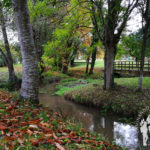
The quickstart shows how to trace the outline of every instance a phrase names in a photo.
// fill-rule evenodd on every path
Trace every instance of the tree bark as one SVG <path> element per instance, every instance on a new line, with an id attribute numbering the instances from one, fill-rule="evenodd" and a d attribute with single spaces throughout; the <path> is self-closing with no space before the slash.
<path id="1" fill-rule="evenodd" d="M 33 37 L 33 35 L 30 23 L 28 7 L 27 6 L 27 0 L 12 0 L 13 4 L 14 14 L 16 22 L 17 29 L 18 31 L 19 39 L 21 47 L 22 60 L 23 66 L 23 76 L 21 89 L 20 96 L 24 99 L 28 99 L 34 102 L 34 103 L 38 103 L 38 64 L 36 52 Z"/>
<path id="2" fill-rule="evenodd" d="M 146 18 L 145 19 L 146 23 L 144 29 L 143 41 L 142 45 L 141 54 L 141 59 L 140 70 L 139 83 L 138 81 L 137 91 L 142 91 L 142 86 L 143 76 L 144 66 L 145 54 L 147 42 L 148 30 L 149 30 L 150 22 L 149 14 L 150 12 L 150 0 L 147 0 L 146 9 L 146 17 L 145 15 Z"/>
<path id="3" fill-rule="evenodd" d="M 91 47 L 94 46 L 94 48 L 92 52 L 92 56 L 91 67 L 89 73 L 89 74 L 93 74 L 93 70 L 95 65 L 97 50 L 97 46 L 96 48 L 94 44 L 96 44 L 98 41 L 99 40 L 97 36 L 96 29 L 94 32 L 93 30 L 93 35 Z"/>
<path id="4" fill-rule="evenodd" d="M 17 77 L 15 75 L 14 69 L 12 56 L 10 50 L 10 48 L 7 35 L 6 28 L 5 19 L 3 13 L 2 5 L 0 1 L 0 20 L 2 32 L 5 46 L 6 52 L 6 53 L 5 57 L 4 57 L 8 67 L 9 75 L 9 83 L 11 83 L 10 88 L 13 89 L 14 89 L 16 84 L 17 84 Z"/>
<path id="5" fill-rule="evenodd" d="M 95 47 L 92 53 L 92 57 L 91 66 L 89 74 L 93 74 L 93 72 L 95 64 L 97 51 L 97 47 Z"/>
<path id="6" fill-rule="evenodd" d="M 90 57 L 89 55 L 86 61 L 86 69 L 85 73 L 88 74 L 89 66 Z"/>
<path id="7" fill-rule="evenodd" d="M 105 47 L 105 56 L 104 63 L 105 67 L 103 68 L 105 68 L 104 73 L 104 89 L 107 90 L 111 90 L 114 86 L 114 66 L 115 52 L 115 48 L 112 47 L 114 46 L 107 47 L 106 45 Z"/>
<path id="8" fill-rule="evenodd" d="M 74 62 L 75 58 L 72 58 L 70 62 L 70 66 L 73 67 L 74 67 Z"/>

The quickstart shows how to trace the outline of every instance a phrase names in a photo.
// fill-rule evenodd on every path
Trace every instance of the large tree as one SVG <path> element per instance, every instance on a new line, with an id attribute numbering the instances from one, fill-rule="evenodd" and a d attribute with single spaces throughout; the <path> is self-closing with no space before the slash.
<path id="1" fill-rule="evenodd" d="M 32 31 L 30 23 L 29 13 L 27 4 L 27 0 L 12 0 L 14 12 L 15 19 L 19 37 L 19 40 L 21 48 L 22 59 L 23 69 L 23 73 L 21 90 L 20 94 L 22 98 L 27 99 L 29 99 L 35 102 L 36 103 L 38 103 L 38 64 L 36 52 L 33 38 Z"/>
<path id="2" fill-rule="evenodd" d="M 11 87 L 9 88 L 14 89 L 16 87 L 17 83 L 17 78 L 14 71 L 13 60 L 11 53 L 9 44 L 6 30 L 6 25 L 4 16 L 3 11 L 3 7 L 1 1 L 0 3 L 0 23 L 3 36 L 5 48 L 6 50 L 6 54 L 4 53 L 2 49 L 0 49 L 1 54 L 2 54 L 5 59 L 5 61 L 8 67 L 9 75 L 9 82 Z"/>
<path id="3" fill-rule="evenodd" d="M 143 75 L 144 67 L 145 53 L 147 44 L 148 34 L 149 29 L 150 25 L 150 0 L 142 0 L 141 4 L 142 16 L 145 23 L 143 35 L 143 39 L 141 53 L 141 57 L 140 72 L 139 82 L 138 85 L 137 90 L 140 91 L 142 90 L 142 85 Z"/>
<path id="4" fill-rule="evenodd" d="M 105 72 L 104 79 L 105 77 L 104 89 L 108 90 L 113 88 L 114 84 L 114 80 L 113 65 L 116 54 L 116 48 L 119 41 L 122 33 L 125 28 L 130 15 L 134 8 L 137 6 L 138 0 L 124 1 L 126 0 L 89 0 L 85 2 L 84 0 L 79 2 L 81 6 L 88 9 L 92 15 L 93 25 L 95 28 L 97 32 L 99 40 L 102 42 L 105 48 Z M 86 7 L 85 3 L 87 3 Z"/>

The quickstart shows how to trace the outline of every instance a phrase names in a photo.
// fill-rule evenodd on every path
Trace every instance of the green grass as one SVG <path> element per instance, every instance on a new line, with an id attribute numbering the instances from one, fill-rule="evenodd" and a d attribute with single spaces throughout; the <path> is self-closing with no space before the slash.
<path id="1" fill-rule="evenodd" d="M 133 77 L 135 78 L 117 78 L 115 79 L 115 83 L 117 83 L 119 85 L 124 86 L 130 88 L 136 89 L 136 88 L 138 84 L 138 77 Z M 144 77 L 143 80 L 143 88 L 150 88 L 150 77 Z"/>
<path id="2" fill-rule="evenodd" d="M 57 87 L 58 91 L 54 93 L 57 95 L 60 95 L 61 96 L 66 92 L 73 90 L 81 89 L 85 87 L 93 84 L 97 84 L 98 82 L 98 84 L 104 81 L 101 80 L 99 79 L 94 80 L 96 79 L 90 79 L 90 78 L 83 81 L 87 82 L 87 84 L 83 84 L 82 85 L 81 80 L 76 80 L 78 79 L 74 80 L 72 80 L 71 79 L 75 79 L 74 78 L 70 78 L 70 79 L 69 81 L 69 78 L 67 81 L 66 79 L 61 81 L 61 82 Z M 70 87 L 73 85 L 74 85 L 74 87 Z"/>
<path id="3" fill-rule="evenodd" d="M 96 60 L 95 67 L 100 68 L 104 68 L 104 61 L 102 60 Z M 83 64 L 83 63 L 80 64 L 81 63 L 76 64 L 76 66 L 72 68 L 85 67 L 86 67 L 86 63 Z M 75 62 L 86 62 L 85 60 L 75 60 Z"/>
<path id="4" fill-rule="evenodd" d="M 7 81 L 8 79 L 8 68 L 6 67 L 0 67 L 0 80 L 3 81 Z M 15 71 L 16 76 L 17 74 L 17 77 L 21 77 L 22 75 L 22 64 L 16 64 L 14 65 Z"/>

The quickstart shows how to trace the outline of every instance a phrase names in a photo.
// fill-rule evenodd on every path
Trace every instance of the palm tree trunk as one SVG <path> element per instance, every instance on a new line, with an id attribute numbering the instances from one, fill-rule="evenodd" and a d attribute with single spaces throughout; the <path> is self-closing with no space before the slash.
<path id="1" fill-rule="evenodd" d="M 38 103 L 38 64 L 36 52 L 33 38 L 33 34 L 32 31 L 29 17 L 29 13 L 27 4 L 27 0 L 12 0 L 14 12 L 15 19 L 19 37 L 19 39 L 21 47 L 22 60 L 23 66 L 23 74 L 21 90 L 20 95 L 23 99 L 28 99 L 34 102 L 34 103 Z"/>

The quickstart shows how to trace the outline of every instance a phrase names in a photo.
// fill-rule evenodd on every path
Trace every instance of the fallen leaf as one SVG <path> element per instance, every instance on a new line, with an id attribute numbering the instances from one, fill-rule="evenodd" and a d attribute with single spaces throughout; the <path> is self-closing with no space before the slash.
<path id="1" fill-rule="evenodd" d="M 55 143 L 55 146 L 60 150 L 65 150 L 59 143 Z"/>

